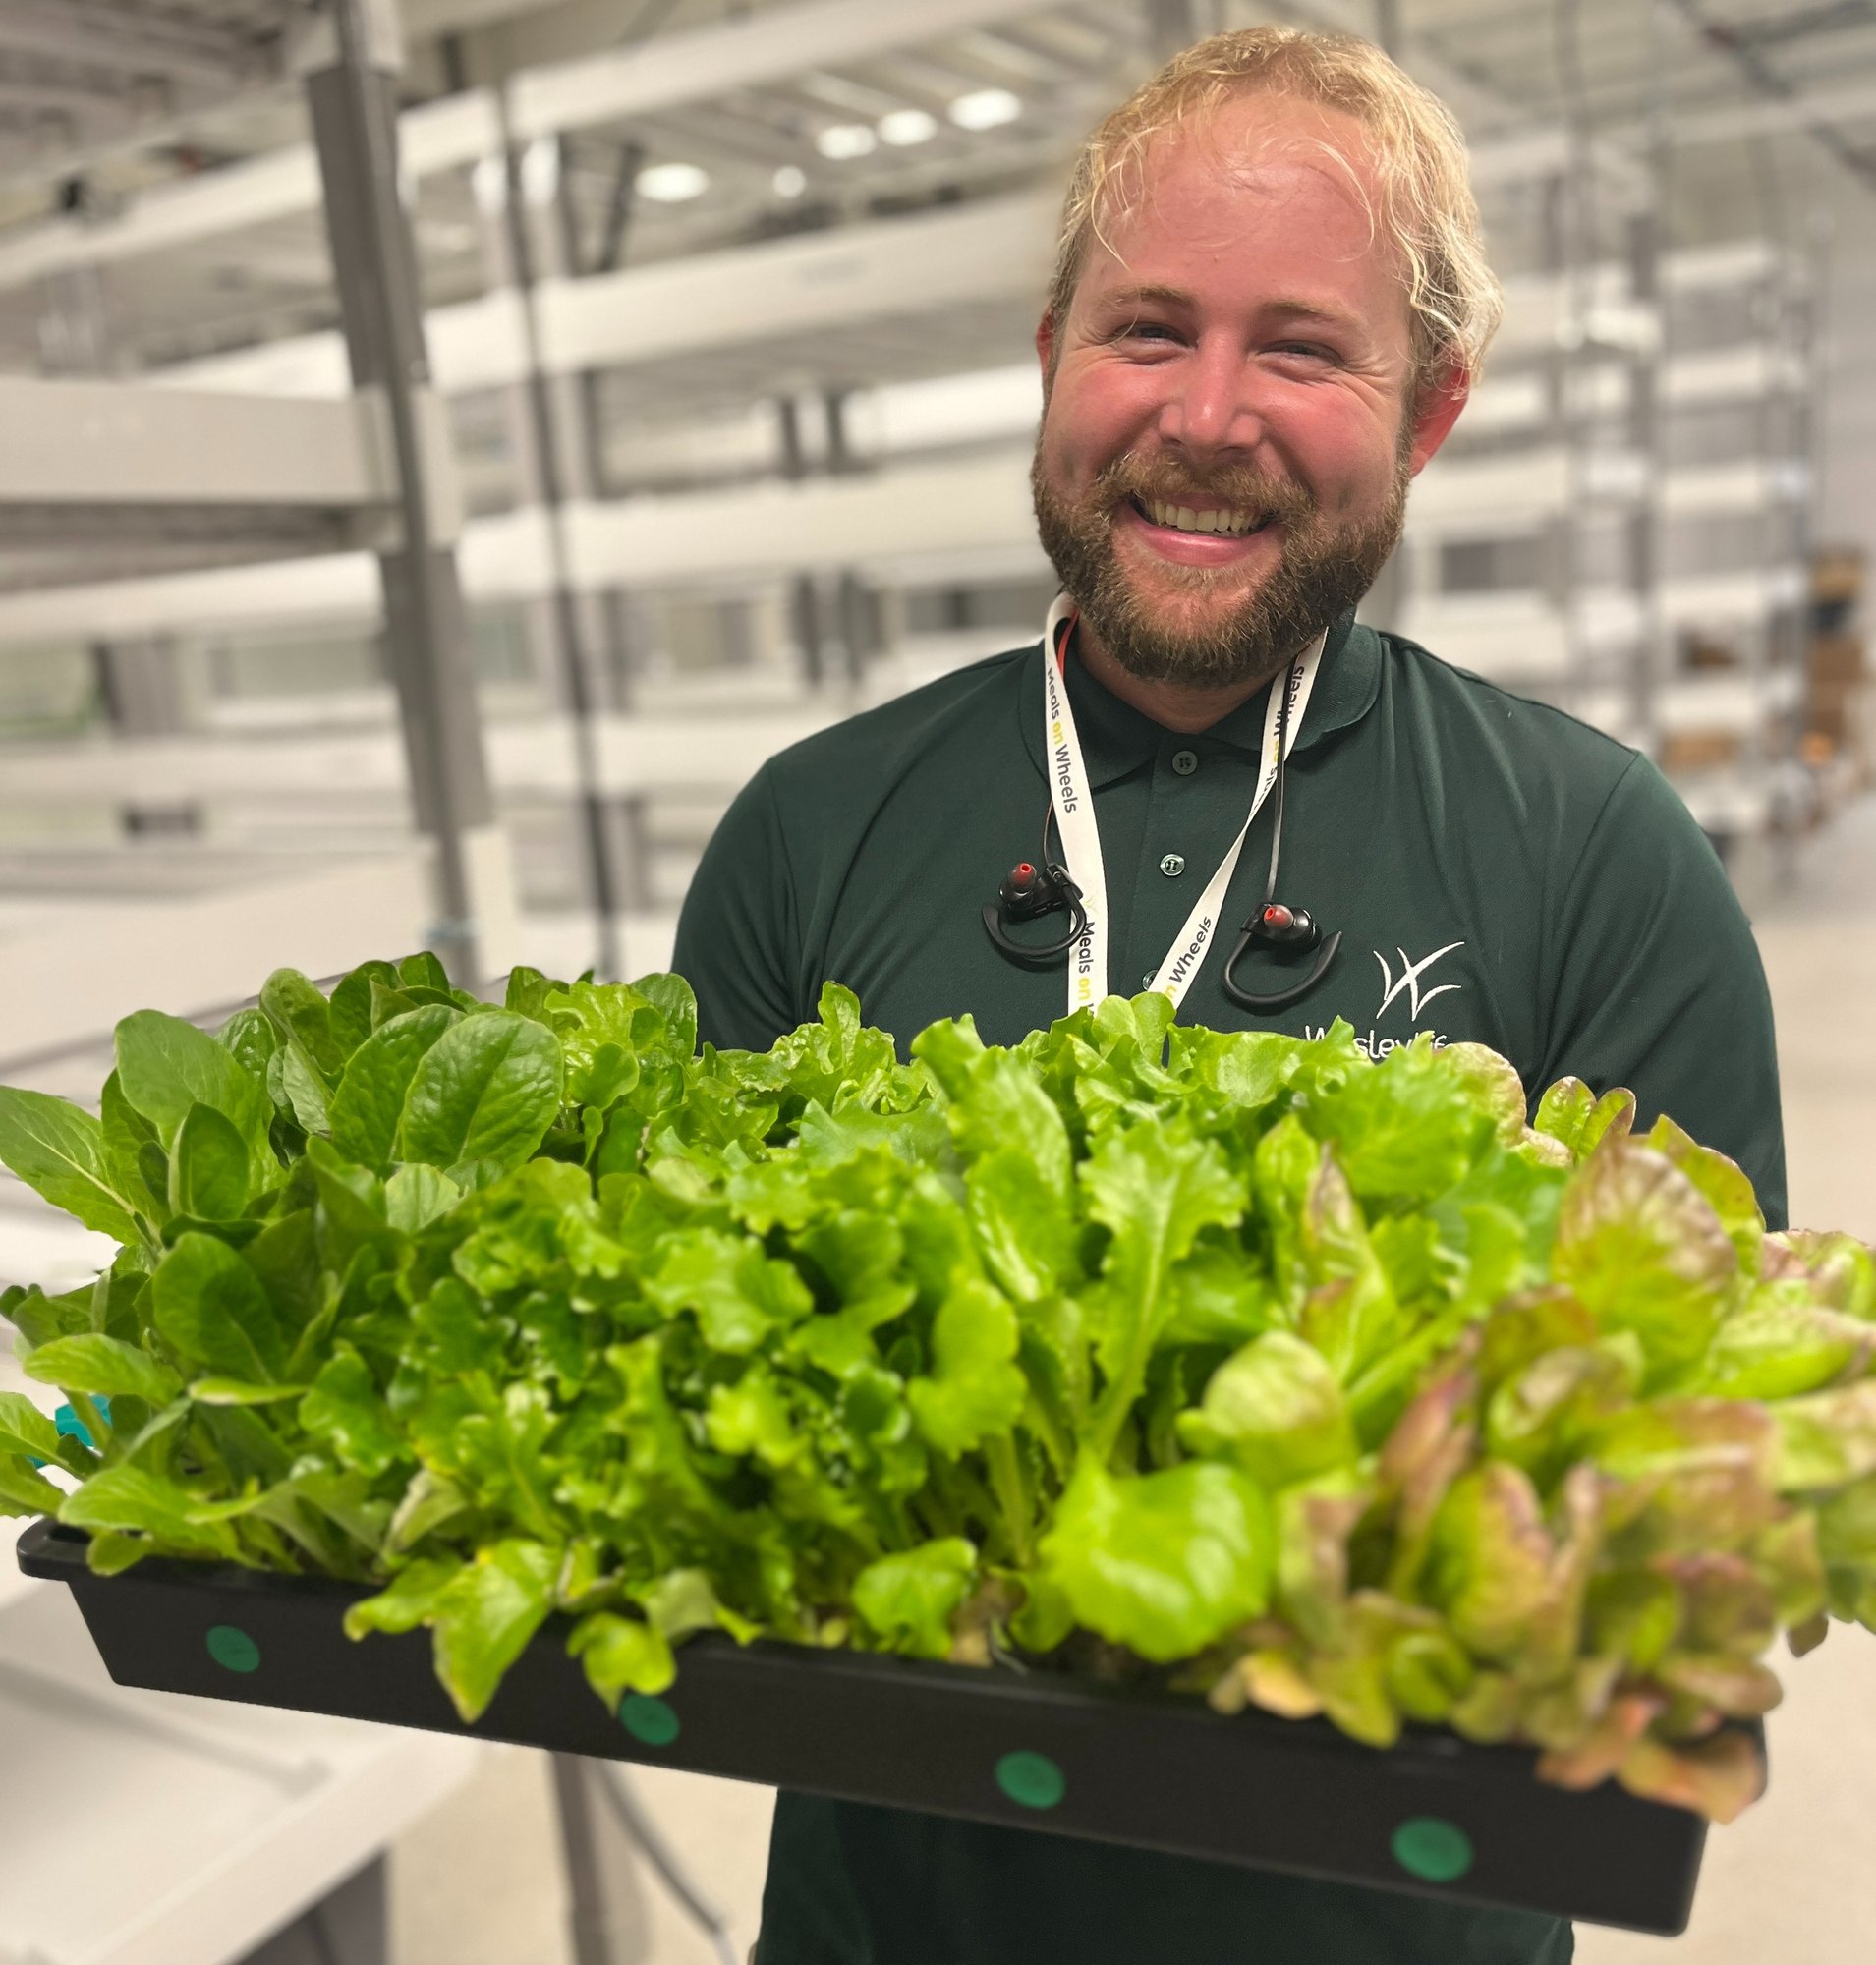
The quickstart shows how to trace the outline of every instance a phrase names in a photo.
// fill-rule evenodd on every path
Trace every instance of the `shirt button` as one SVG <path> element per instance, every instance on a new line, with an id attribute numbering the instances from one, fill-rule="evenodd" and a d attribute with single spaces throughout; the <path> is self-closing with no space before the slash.
<path id="1" fill-rule="evenodd" d="M 1181 750 L 1173 755 L 1170 761 L 1174 772 L 1182 776 L 1187 776 L 1196 772 L 1199 766 L 1199 759 L 1196 754 L 1189 750 Z"/>
<path id="2" fill-rule="evenodd" d="M 1154 970 L 1143 973 L 1141 986 L 1143 991 L 1151 990 L 1155 974 Z"/>
<path id="3" fill-rule="evenodd" d="M 1161 872 L 1168 878 L 1179 876 L 1183 871 L 1185 865 L 1183 857 L 1175 853 L 1169 853 L 1162 858 L 1159 864 Z"/>

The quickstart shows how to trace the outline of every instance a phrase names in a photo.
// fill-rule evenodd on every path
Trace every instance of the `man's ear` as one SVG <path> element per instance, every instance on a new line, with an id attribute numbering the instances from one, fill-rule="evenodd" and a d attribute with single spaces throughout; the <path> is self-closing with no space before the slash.
<path id="1" fill-rule="evenodd" d="M 1447 440 L 1469 397 L 1472 379 L 1470 371 L 1457 362 L 1449 365 L 1419 389 L 1413 411 L 1413 426 L 1409 460 L 1410 475 L 1417 476 Z"/>
<path id="2" fill-rule="evenodd" d="M 1035 336 L 1035 346 L 1041 366 L 1044 395 L 1046 402 L 1052 384 L 1055 350 L 1055 323 L 1052 311 L 1046 309 L 1040 319 Z"/>

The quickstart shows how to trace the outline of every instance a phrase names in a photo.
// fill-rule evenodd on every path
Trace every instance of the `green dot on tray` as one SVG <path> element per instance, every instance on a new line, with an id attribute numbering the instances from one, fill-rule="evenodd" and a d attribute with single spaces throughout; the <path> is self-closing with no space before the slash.
<path id="1" fill-rule="evenodd" d="M 1034 1751 L 1017 1751 L 1003 1755 L 996 1764 L 995 1776 L 998 1786 L 1007 1797 L 1025 1808 L 1048 1811 L 1059 1804 L 1065 1793 L 1065 1777 L 1059 1766 L 1048 1756 Z"/>
<path id="2" fill-rule="evenodd" d="M 667 1746 L 676 1740 L 681 1729 L 680 1717 L 667 1702 L 659 1698 L 629 1693 L 622 1701 L 618 1712 L 619 1721 L 631 1735 L 643 1744 L 654 1747 Z"/>
<path id="3" fill-rule="evenodd" d="M 256 1670 L 260 1662 L 259 1647 L 248 1633 L 233 1625 L 216 1625 L 206 1633 L 206 1647 L 212 1659 L 228 1670 L 245 1674 Z"/>
<path id="4" fill-rule="evenodd" d="M 1457 1881 L 1471 1869 L 1474 1858 L 1472 1840 L 1459 1825 L 1440 1818 L 1422 1817 L 1403 1822 L 1396 1828 L 1392 1839 L 1393 1854 L 1402 1869 L 1421 1881 L 1443 1883 Z"/>

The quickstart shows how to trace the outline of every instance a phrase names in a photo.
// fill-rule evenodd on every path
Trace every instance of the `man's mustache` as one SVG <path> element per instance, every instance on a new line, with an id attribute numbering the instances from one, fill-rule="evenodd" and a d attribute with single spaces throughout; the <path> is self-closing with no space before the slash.
<path id="1" fill-rule="evenodd" d="M 1212 501 L 1292 525 L 1315 516 L 1318 501 L 1302 485 L 1256 471 L 1230 468 L 1200 475 L 1172 460 L 1144 460 L 1123 456 L 1105 466 L 1092 482 L 1084 502 L 1109 512 L 1130 500 L 1189 505 L 1196 499 Z"/>

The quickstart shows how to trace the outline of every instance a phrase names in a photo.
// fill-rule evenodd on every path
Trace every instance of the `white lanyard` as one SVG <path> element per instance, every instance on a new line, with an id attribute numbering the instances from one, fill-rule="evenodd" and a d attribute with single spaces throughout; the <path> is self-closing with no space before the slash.
<path id="1" fill-rule="evenodd" d="M 1044 638 L 1045 715 L 1050 794 L 1069 872 L 1081 889 L 1088 927 L 1070 951 L 1067 991 L 1068 1012 L 1094 1005 L 1108 992 L 1109 946 L 1106 876 L 1093 797 L 1064 678 L 1066 641 L 1077 615 L 1072 602 L 1062 593 L 1051 607 Z M 1208 882 L 1148 987 L 1179 1006 L 1209 951 L 1249 828 L 1276 780 L 1283 699 L 1273 686 L 1265 722 L 1259 775 L 1249 813 L 1219 868 Z M 1284 756 L 1294 750 L 1323 655 L 1326 637 L 1320 637 L 1290 668 L 1284 683 L 1289 702 Z"/>

